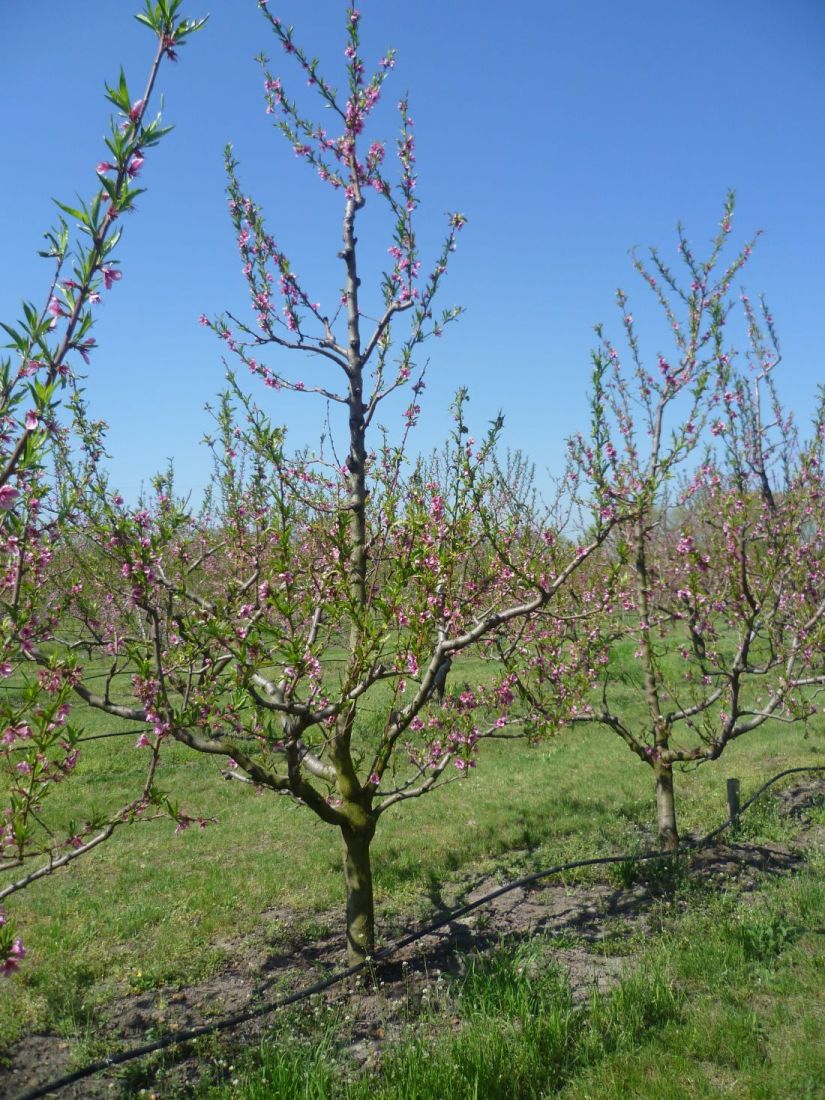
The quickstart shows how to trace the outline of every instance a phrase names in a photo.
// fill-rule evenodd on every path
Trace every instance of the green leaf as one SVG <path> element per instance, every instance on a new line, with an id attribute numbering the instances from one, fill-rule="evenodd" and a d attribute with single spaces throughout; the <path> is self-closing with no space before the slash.
<path id="1" fill-rule="evenodd" d="M 119 128 L 113 125 L 112 134 L 111 138 L 105 138 L 105 144 L 111 153 L 115 163 L 119 164 L 124 158 L 125 139 Z"/>
<path id="2" fill-rule="evenodd" d="M 198 19 L 182 21 L 177 27 L 173 35 L 179 43 L 186 37 L 201 30 L 205 26 L 209 19 L 209 14 Z"/>
<path id="3" fill-rule="evenodd" d="M 71 217 L 88 225 L 88 213 L 69 206 L 56 199 L 51 200 L 62 210 Z"/>
<path id="4" fill-rule="evenodd" d="M 90 227 L 95 229 L 98 227 L 102 196 L 102 192 L 97 192 L 92 200 L 90 210 Z"/>
<path id="5" fill-rule="evenodd" d="M 133 205 L 136 198 L 145 192 L 145 188 L 141 188 L 137 189 L 129 189 L 126 193 L 122 194 L 118 209 L 122 211 L 127 211 L 132 208 Z"/>
<path id="6" fill-rule="evenodd" d="M 106 98 L 116 106 L 128 114 L 131 105 L 124 71 L 121 68 L 118 86 L 115 88 L 105 84 L 106 90 Z"/>
<path id="7" fill-rule="evenodd" d="M 174 129 L 172 125 L 164 127 L 160 125 L 161 117 L 159 114 L 155 119 L 144 127 L 141 139 L 141 144 L 144 148 L 156 145 L 160 140 Z"/>
<path id="8" fill-rule="evenodd" d="M 99 180 L 102 187 L 106 192 L 111 202 L 114 203 L 116 199 L 117 193 L 116 185 L 115 181 L 111 180 L 107 177 L 101 176 Z"/>
<path id="9" fill-rule="evenodd" d="M 44 233 L 44 237 L 50 245 L 49 249 L 38 253 L 41 257 L 50 259 L 63 257 L 68 247 L 69 234 L 67 225 L 61 217 L 59 231 L 52 230 Z"/>
<path id="10" fill-rule="evenodd" d="M 116 246 L 120 240 L 122 232 L 123 230 L 119 229 L 103 242 L 102 249 L 102 255 L 105 256 L 109 254 Z"/>
<path id="11" fill-rule="evenodd" d="M 13 346 L 20 351 L 24 351 L 28 346 L 28 340 L 22 336 L 11 326 L 3 322 L 0 322 L 0 326 L 12 337 L 13 345 L 6 345 L 9 346 Z"/>

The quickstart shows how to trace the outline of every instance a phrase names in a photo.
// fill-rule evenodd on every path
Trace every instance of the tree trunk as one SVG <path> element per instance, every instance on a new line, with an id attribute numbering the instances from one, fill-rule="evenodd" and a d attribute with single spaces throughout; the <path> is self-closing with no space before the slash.
<path id="1" fill-rule="evenodd" d="M 346 907 L 347 959 L 349 965 L 355 965 L 375 953 L 374 901 L 370 854 L 370 846 L 374 833 L 374 824 L 367 828 L 342 828 L 344 847 L 344 870 L 347 896 Z"/>
<path id="2" fill-rule="evenodd" d="M 677 830 L 672 767 L 657 764 L 655 769 L 656 779 L 656 796 L 659 844 L 663 851 L 672 851 L 678 846 L 679 838 Z"/>

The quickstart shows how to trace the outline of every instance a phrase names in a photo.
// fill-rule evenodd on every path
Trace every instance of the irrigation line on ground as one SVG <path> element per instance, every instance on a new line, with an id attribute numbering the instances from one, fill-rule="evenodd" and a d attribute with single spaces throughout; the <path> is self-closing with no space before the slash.
<path id="1" fill-rule="evenodd" d="M 731 816 L 698 841 L 680 845 L 671 852 L 654 851 L 597 857 L 573 861 L 528 874 L 498 888 L 415 931 L 407 934 L 363 962 L 349 967 L 275 1001 L 236 1013 L 214 1022 L 171 1035 L 110 1056 L 57 1079 L 20 1094 L 16 1100 L 38 1100 L 48 1094 L 100 1072 L 173 1046 L 223 1031 L 289 1006 L 322 992 L 371 966 L 388 958 L 404 948 L 488 903 L 513 890 L 566 871 L 595 866 L 666 859 L 696 851 L 708 846 L 722 832 L 735 823 L 756 800 L 780 779 L 792 774 L 825 772 L 825 765 L 786 769 L 769 779 Z"/>

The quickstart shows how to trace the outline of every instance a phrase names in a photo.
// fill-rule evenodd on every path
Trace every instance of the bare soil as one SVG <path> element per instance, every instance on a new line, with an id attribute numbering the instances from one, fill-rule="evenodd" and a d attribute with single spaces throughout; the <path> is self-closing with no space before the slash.
<path id="1" fill-rule="evenodd" d="M 408 1030 L 441 975 L 462 974 L 468 955 L 490 951 L 504 941 L 516 943 L 537 935 L 559 939 L 554 958 L 567 970 L 575 1003 L 586 1000 L 594 987 L 603 991 L 618 983 L 646 934 L 662 926 L 664 901 L 673 896 L 674 880 L 647 867 L 634 884 L 623 887 L 608 881 L 585 885 L 566 885 L 552 880 L 532 888 L 519 887 L 392 955 L 365 983 L 356 979 L 332 987 L 312 1004 L 338 1006 L 348 1019 L 341 1039 L 355 1063 L 366 1066 L 378 1061 L 382 1048 Z M 278 998 L 335 972 L 345 954 L 344 936 L 338 933 L 308 942 L 301 936 L 299 916 L 282 908 L 263 912 L 259 934 L 231 945 L 233 962 L 209 979 L 191 986 L 131 994 L 110 1003 L 96 1027 L 108 1050 L 128 1049 L 165 1034 L 182 1032 Z M 783 814 L 799 820 L 800 832 L 791 845 L 722 842 L 693 854 L 683 866 L 679 886 L 718 884 L 720 888 L 748 893 L 769 877 L 791 873 L 803 864 L 807 848 L 825 845 L 825 827 L 808 823 L 807 811 L 825 803 L 825 778 L 804 781 L 775 794 Z M 142 1094 L 156 1099 L 189 1094 L 205 1072 L 204 1054 L 212 1069 L 229 1060 L 228 1051 L 258 1041 L 271 1024 L 272 1017 L 262 1017 L 233 1028 L 230 1040 L 211 1041 L 208 1054 L 186 1045 L 166 1052 L 162 1086 L 154 1083 L 156 1061 L 143 1069 L 133 1062 L 125 1079 L 123 1067 L 91 1077 L 49 1095 L 75 1100 Z M 55 1033 L 27 1035 L 6 1052 L 0 1067 L 0 1099 L 10 1100 L 84 1065 L 70 1042 Z M 435 899 L 433 920 L 498 888 L 502 880 L 489 877 L 479 881 L 457 878 L 450 884 L 449 898 Z M 319 918 L 333 928 L 341 921 L 337 913 Z M 683 888 L 676 905 L 689 905 Z"/>

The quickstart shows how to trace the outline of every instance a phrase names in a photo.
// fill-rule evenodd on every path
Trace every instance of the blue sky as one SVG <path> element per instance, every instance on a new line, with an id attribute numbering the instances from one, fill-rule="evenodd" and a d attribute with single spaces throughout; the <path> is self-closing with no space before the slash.
<path id="1" fill-rule="evenodd" d="M 636 316 L 643 316 L 644 288 L 630 268 L 628 249 L 653 243 L 672 255 L 679 219 L 698 247 L 713 235 L 728 187 L 737 189 L 736 240 L 765 230 L 744 279 L 750 292 L 766 291 L 782 341 L 781 391 L 804 421 L 825 371 L 821 354 L 825 329 L 825 134 L 825 4 L 820 0 L 627 0 L 525 0 L 504 6 L 483 0 L 362 0 L 364 55 L 375 60 L 391 45 L 399 55 L 385 95 L 391 105 L 408 89 L 417 131 L 421 243 L 433 255 L 449 209 L 468 216 L 441 303 L 465 305 L 467 315 L 429 348 L 428 389 L 416 445 L 427 450 L 445 437 L 449 396 L 467 384 L 477 432 L 503 408 L 506 445 L 523 448 L 543 470 L 559 471 L 565 435 L 588 422 L 586 394 L 593 323 L 615 324 L 615 287 L 630 290 Z M 105 297 L 87 387 L 93 412 L 109 421 L 113 480 L 129 496 L 172 456 L 182 488 L 203 489 L 209 460 L 199 441 L 210 424 L 202 408 L 223 385 L 222 346 L 196 321 L 201 312 L 244 311 L 244 284 L 225 206 L 222 147 L 232 140 L 244 185 L 265 207 L 269 225 L 314 297 L 330 296 L 339 282 L 339 214 L 334 199 L 274 130 L 265 112 L 256 53 L 267 51 L 288 92 L 304 85 L 250 0 L 191 0 L 186 15 L 211 14 L 210 23 L 161 74 L 165 117 L 176 129 L 146 160 L 141 182 L 148 187 L 118 249 L 124 277 Z M 3 214 L 0 319 L 14 320 L 22 298 L 42 301 L 50 273 L 35 252 L 56 214 L 50 200 L 91 196 L 109 113 L 101 89 L 123 65 L 137 96 L 154 46 L 150 34 L 131 18 L 137 3 L 28 1 L 0 6 L 0 125 L 4 162 L 0 191 Z M 342 82 L 344 5 L 340 0 L 269 0 L 333 83 Z M 262 393 L 275 421 L 288 423 L 293 442 L 313 444 L 321 431 L 325 409 L 313 399 Z M 378 213 L 361 240 L 373 250 L 365 265 L 382 263 L 390 227 Z M 376 137 L 394 138 L 394 120 L 388 112 Z M 400 408 L 384 418 L 400 427 Z"/>

